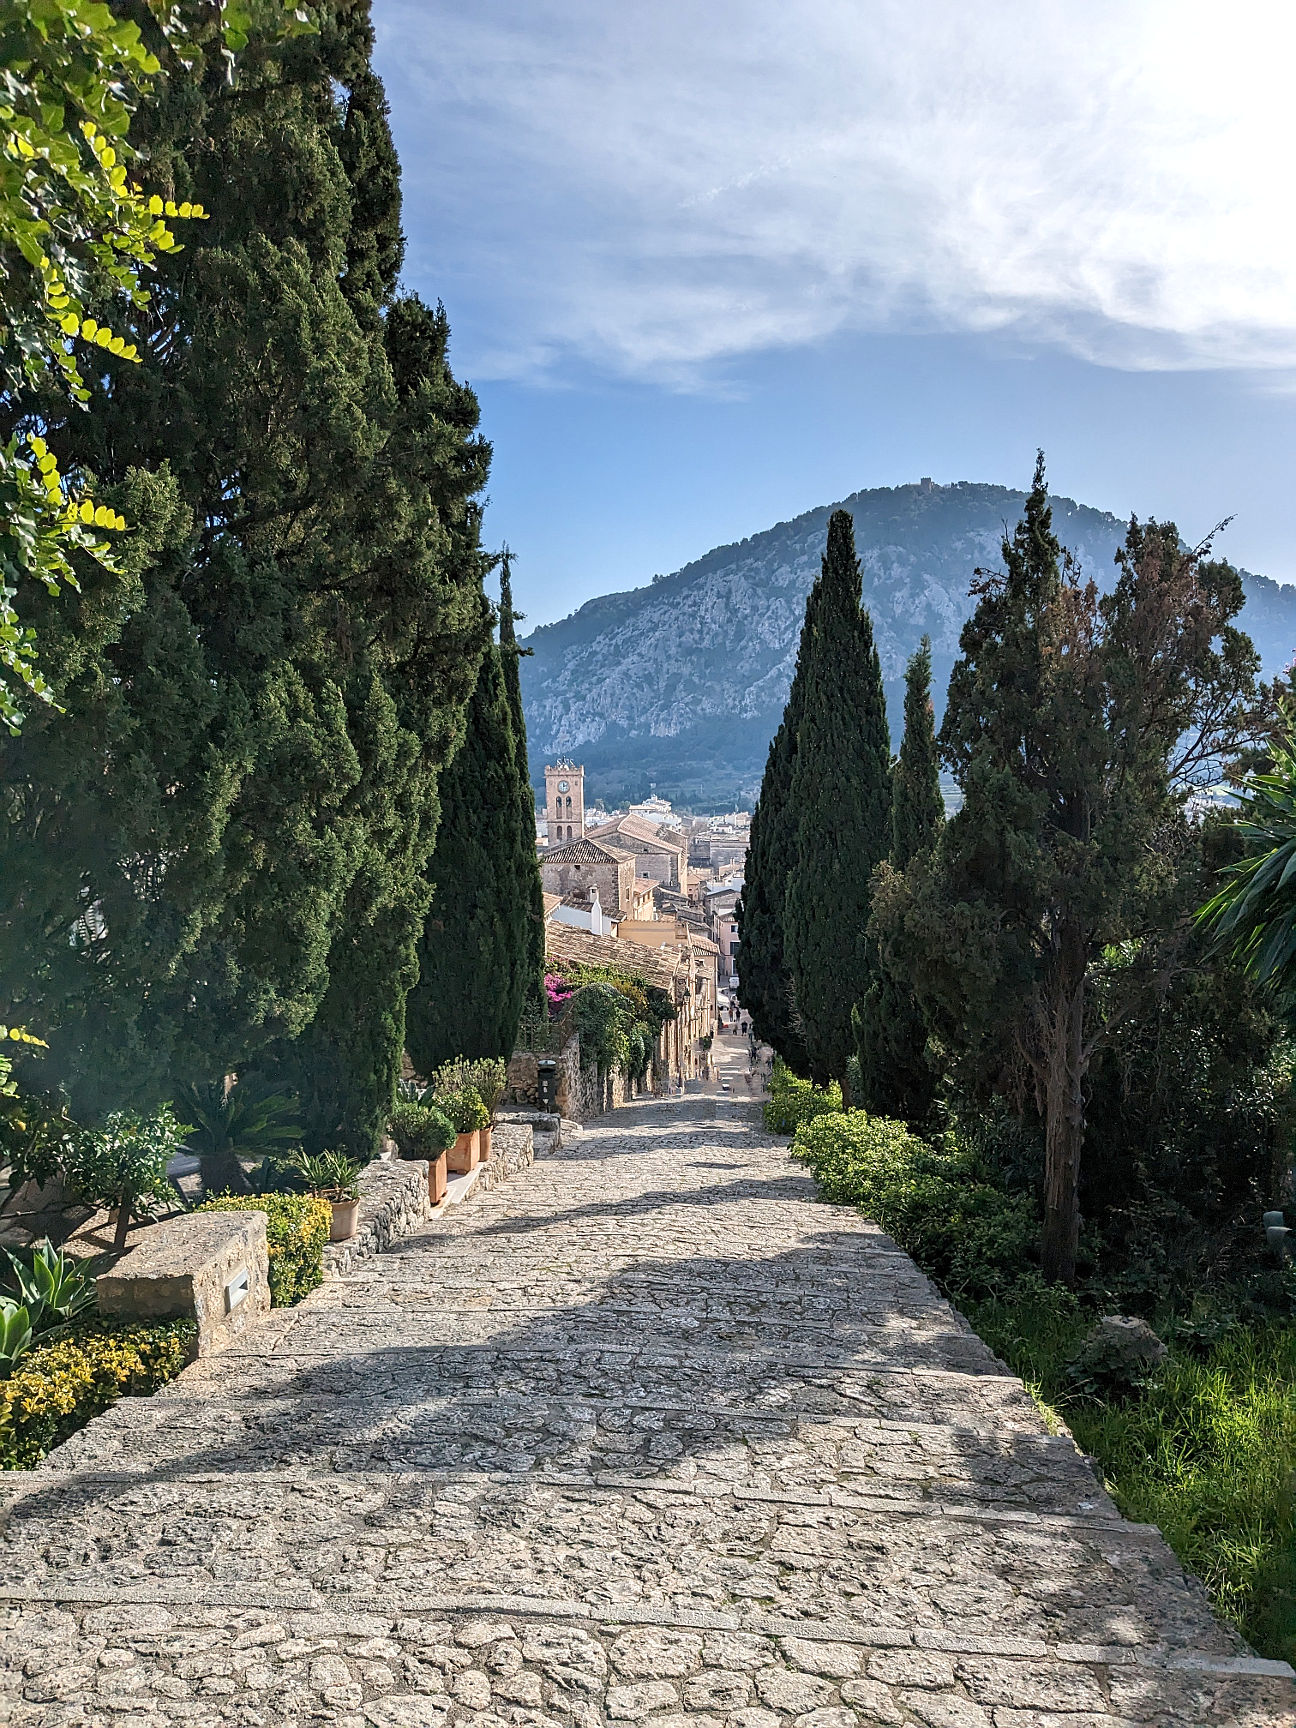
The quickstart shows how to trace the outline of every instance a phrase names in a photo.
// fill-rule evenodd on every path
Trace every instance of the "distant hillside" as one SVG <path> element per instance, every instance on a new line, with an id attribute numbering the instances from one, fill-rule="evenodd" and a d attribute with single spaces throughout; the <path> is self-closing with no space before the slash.
<path id="1" fill-rule="evenodd" d="M 1017 520 L 1025 494 L 1007 488 L 966 482 L 945 486 L 924 483 L 862 491 L 707 555 L 646 587 L 593 600 L 562 621 L 538 629 L 526 640 L 534 655 L 520 663 L 535 775 L 560 752 L 585 762 L 590 795 L 614 799 L 645 794 L 650 786 L 681 803 L 728 805 L 751 802 L 787 696 L 807 593 L 818 570 L 829 516 L 838 507 L 853 513 L 865 602 L 871 610 L 898 745 L 903 666 L 924 632 L 932 637 L 936 701 L 940 709 L 963 622 L 970 612 L 969 584 L 976 566 L 998 567 L 1001 537 Z M 1268 675 L 1278 674 L 1296 652 L 1296 589 L 1246 573 L 1248 603 L 1242 621 L 1257 643 Z M 1102 585 L 1108 584 L 1126 525 L 1108 514 L 1056 496 L 1052 503 L 1057 534 Z"/>

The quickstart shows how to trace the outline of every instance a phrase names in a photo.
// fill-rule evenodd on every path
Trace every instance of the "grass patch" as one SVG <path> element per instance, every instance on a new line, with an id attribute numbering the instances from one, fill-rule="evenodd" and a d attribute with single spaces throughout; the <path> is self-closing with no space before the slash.
<path id="1" fill-rule="evenodd" d="M 1170 1342 L 1170 1355 L 1152 1386 L 1123 1402 L 1103 1402 L 1075 1397 L 1067 1381 L 1066 1362 L 1093 1321 L 1093 1311 L 1067 1292 L 1031 1290 L 965 1306 L 972 1326 L 1026 1383 L 1041 1402 L 1063 1418 L 1082 1449 L 1095 1458 L 1124 1515 L 1158 1526 L 1182 1562 L 1202 1580 L 1214 1606 L 1262 1654 L 1296 1663 L 1296 1519 L 1292 1513 L 1296 1478 L 1296 1322 L 1240 1319 L 1221 1337 L 1207 1345 Z M 1173 1334 L 1173 1316 L 1163 1316 L 1161 1330 Z"/>

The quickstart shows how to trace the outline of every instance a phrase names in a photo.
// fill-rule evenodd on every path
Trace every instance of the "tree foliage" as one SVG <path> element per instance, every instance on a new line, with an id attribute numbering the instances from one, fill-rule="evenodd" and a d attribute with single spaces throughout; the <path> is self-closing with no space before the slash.
<path id="1" fill-rule="evenodd" d="M 482 662 L 468 714 L 466 739 L 443 776 L 441 826 L 427 875 L 431 888 L 430 910 L 418 945 L 418 981 L 408 999 L 406 1043 L 416 1068 L 425 1076 L 457 1054 L 473 1058 L 509 1056 L 526 1001 L 534 998 L 530 879 L 535 870 L 534 828 L 524 836 L 521 831 L 517 749 L 501 651 L 493 646 Z"/>
<path id="2" fill-rule="evenodd" d="M 1003 545 L 1004 573 L 984 576 L 951 680 L 940 746 L 965 796 L 932 855 L 878 888 L 876 924 L 891 963 L 907 968 L 926 1016 L 958 1064 L 964 1084 L 1033 1100 L 1045 1127 L 1043 1264 L 1049 1277 L 1074 1277 L 1086 1082 L 1095 1052 L 1165 987 L 1183 951 L 1182 870 L 1189 853 L 1181 807 L 1188 788 L 1214 774 L 1219 757 L 1270 724 L 1256 694 L 1257 655 L 1232 622 L 1243 603 L 1241 580 L 1232 567 L 1182 547 L 1173 525 L 1132 522 L 1110 594 L 1082 581 L 1053 533 L 1041 457 L 1021 522 Z"/>
<path id="3" fill-rule="evenodd" d="M 545 968 L 545 924 L 543 886 L 535 844 L 535 799 L 531 781 L 526 724 L 521 692 L 519 659 L 533 652 L 518 646 L 515 625 L 523 616 L 514 611 L 511 584 L 511 553 L 506 546 L 500 556 L 500 606 L 499 639 L 505 687 L 512 721 L 517 760 L 520 859 L 523 879 L 519 888 L 527 903 L 527 1008 L 538 1012 L 544 1000 L 543 983 Z"/>
<path id="4" fill-rule="evenodd" d="M 868 989 L 858 1005 L 855 1029 L 859 1052 L 862 1107 L 874 1114 L 920 1123 L 929 1115 L 938 1076 L 928 1056 L 928 1029 L 905 972 L 886 965 L 880 951 L 874 947 L 875 963 Z M 936 844 L 944 820 L 931 693 L 930 640 L 925 637 L 906 668 L 903 741 L 892 775 L 892 826 L 889 856 L 874 880 L 874 890 L 889 870 L 902 873 L 913 859 L 926 856 Z"/>
<path id="5" fill-rule="evenodd" d="M 13 425 L 14 398 L 48 384 L 68 402 L 84 405 L 91 399 L 79 355 L 138 363 L 139 343 L 109 326 L 115 309 L 148 307 L 145 278 L 161 256 L 178 250 L 170 221 L 204 218 L 202 203 L 148 193 L 132 175 L 139 156 L 127 135 L 133 110 L 161 68 L 136 22 L 117 17 L 99 0 L 10 0 L 0 27 L 0 395 L 8 425 L 0 442 L 0 723 L 18 729 L 24 694 L 52 703 L 53 690 L 35 664 L 35 635 L 16 610 L 21 584 L 38 582 L 51 596 L 78 585 L 76 553 L 111 567 L 111 554 L 101 533 L 127 525 L 114 509 L 91 498 L 85 476 L 74 471 L 65 478 L 37 423 Z M 160 46 L 181 63 L 194 52 L 199 7 L 166 0 L 145 0 L 146 16 Z M 227 0 L 219 12 L 226 55 L 245 44 L 251 7 Z M 286 35 L 311 28 L 306 8 L 281 7 L 277 28 Z"/>
<path id="6" fill-rule="evenodd" d="M 1244 852 L 1224 868 L 1220 885 L 1199 914 L 1199 921 L 1213 933 L 1219 947 L 1230 954 L 1255 980 L 1276 990 L 1288 1014 L 1296 1004 L 1296 748 L 1289 737 L 1273 746 L 1268 771 L 1252 775 L 1243 783 L 1241 805 L 1234 824 Z"/>
<path id="7" fill-rule="evenodd" d="M 64 719 L 33 712 L 19 739 L 0 745 L 0 999 L 50 1034 L 50 1061 L 84 1115 L 126 1097 L 142 1104 L 272 1054 L 301 1099 L 307 1144 L 366 1152 L 391 1100 L 438 816 L 437 777 L 456 746 L 488 633 L 477 500 L 490 463 L 473 394 L 450 374 L 445 313 L 396 292 L 401 250 L 399 183 L 363 0 L 330 0 L 317 35 L 289 39 L 256 21 L 231 88 L 215 22 L 196 30 L 190 64 L 167 62 L 131 133 L 165 195 L 211 209 L 183 252 L 159 258 L 151 306 L 131 310 L 126 328 L 149 362 L 134 368 L 105 353 L 85 416 L 34 396 L 66 465 L 90 472 L 135 526 L 115 571 L 86 570 L 76 626 L 38 590 L 29 602 Z"/>
<path id="8" fill-rule="evenodd" d="M 797 666 L 805 688 L 789 797 L 796 820 L 796 852 L 787 878 L 783 919 L 787 962 L 812 1078 L 846 1083 L 848 1059 L 854 1052 L 852 1010 L 869 988 L 875 964 L 867 933 L 872 872 L 889 850 L 891 835 L 890 744 L 880 664 L 868 612 L 861 607 L 861 577 L 849 512 L 836 511 L 831 518 L 813 620 L 809 610 Z"/>

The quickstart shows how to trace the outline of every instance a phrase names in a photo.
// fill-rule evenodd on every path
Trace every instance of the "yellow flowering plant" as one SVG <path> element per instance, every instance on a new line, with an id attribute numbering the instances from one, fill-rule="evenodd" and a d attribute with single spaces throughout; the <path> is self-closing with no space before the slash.
<path id="1" fill-rule="evenodd" d="M 105 302 L 143 308 L 150 300 L 142 279 L 161 255 L 178 249 L 170 222 L 205 218 L 203 206 L 149 194 L 131 176 L 136 157 L 126 137 L 132 111 L 161 68 L 135 22 L 118 18 L 102 0 L 7 0 L 0 23 L 0 399 L 52 384 L 77 404 L 89 400 L 81 356 L 139 364 L 138 350 L 96 312 Z M 17 732 L 26 696 L 52 704 L 53 692 L 36 665 L 36 642 L 16 609 L 22 580 L 39 580 L 51 594 L 78 585 L 71 554 L 79 551 L 112 568 L 106 533 L 124 529 L 124 520 L 59 471 L 56 460 L 37 431 L 0 442 L 0 722 Z M 159 36 L 182 62 L 193 56 L 199 6 L 168 0 L 146 0 Z M 217 0 L 225 55 L 245 45 L 252 12 L 247 0 Z M 308 9 L 284 4 L 282 30 L 287 35 L 314 27 Z"/>

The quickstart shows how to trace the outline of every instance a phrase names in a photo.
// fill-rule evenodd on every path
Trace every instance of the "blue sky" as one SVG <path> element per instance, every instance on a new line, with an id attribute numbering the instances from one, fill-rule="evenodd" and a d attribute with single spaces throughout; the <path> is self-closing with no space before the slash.
<path id="1" fill-rule="evenodd" d="M 1291 174 L 1296 118 L 1286 82 L 1296 44 L 1296 11 L 1270 3 L 1187 0 L 797 0 L 638 0 L 373 0 L 379 54 L 405 177 L 406 283 L 448 307 L 456 369 L 476 385 L 495 452 L 486 537 L 515 549 L 517 601 L 535 625 L 857 488 L 931 477 L 1024 485 L 1041 444 L 1055 489 L 1113 512 L 1173 517 L 1189 539 L 1234 516 L 1218 548 L 1249 568 L 1296 582 L 1296 195 Z"/>

